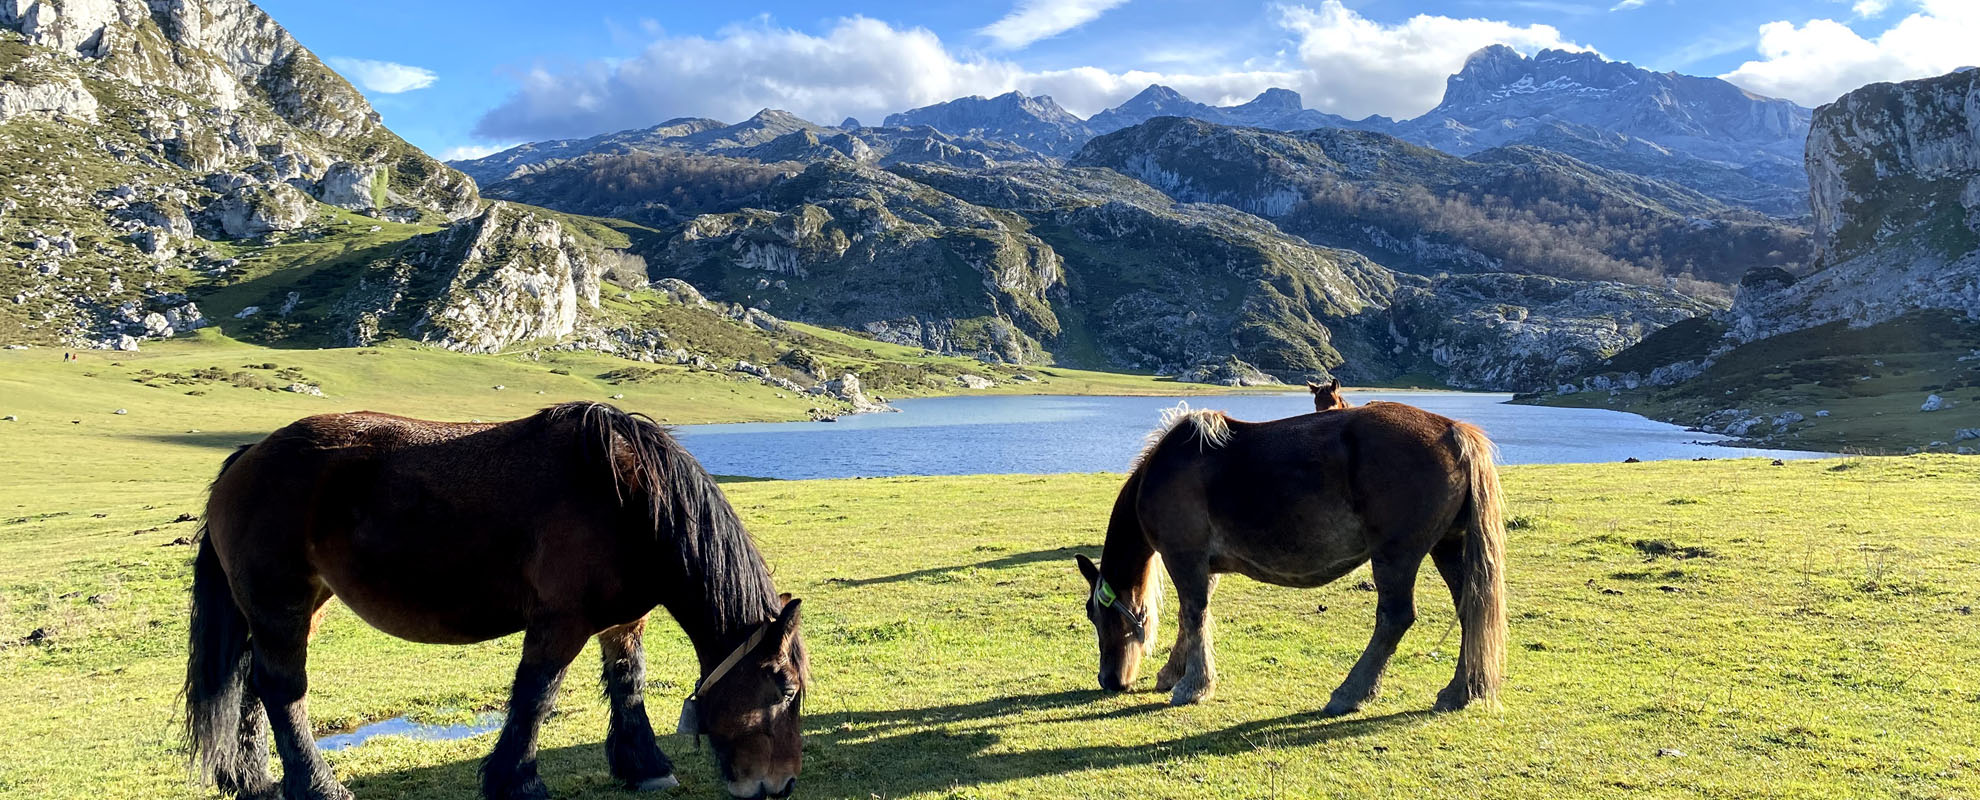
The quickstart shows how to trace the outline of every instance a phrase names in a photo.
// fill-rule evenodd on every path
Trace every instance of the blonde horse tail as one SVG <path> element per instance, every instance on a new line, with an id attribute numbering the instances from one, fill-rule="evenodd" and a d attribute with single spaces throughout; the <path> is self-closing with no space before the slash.
<path id="1" fill-rule="evenodd" d="M 1505 532 L 1502 489 L 1495 464 L 1495 448 L 1481 429 L 1459 422 L 1453 432 L 1459 448 L 1459 461 L 1468 478 L 1469 496 L 1463 554 L 1464 578 L 1459 608 L 1462 630 L 1461 653 L 1461 675 L 1468 700 L 1483 700 L 1488 707 L 1497 707 L 1497 695 L 1504 672 L 1507 631 L 1504 572 L 1505 554 Z"/>

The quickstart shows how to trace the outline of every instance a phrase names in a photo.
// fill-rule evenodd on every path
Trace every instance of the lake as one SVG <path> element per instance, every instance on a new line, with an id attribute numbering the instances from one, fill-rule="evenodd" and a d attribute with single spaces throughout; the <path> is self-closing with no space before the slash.
<path id="1" fill-rule="evenodd" d="M 1312 411 L 1310 394 L 1299 393 L 1162 397 L 1024 396 L 990 395 L 897 400 L 898 413 L 850 415 L 833 422 L 755 423 L 681 426 L 680 440 L 711 473 L 785 479 L 972 474 L 1125 471 L 1163 411 L 1186 399 L 1192 407 L 1220 409 L 1241 420 L 1263 421 Z M 1806 458 L 1823 454 L 1717 446 L 1723 438 L 1621 412 L 1508 404 L 1509 394 L 1452 392 L 1365 391 L 1347 393 L 1357 406 L 1375 399 L 1403 402 L 1483 427 L 1500 446 L 1502 464 L 1617 462 L 1632 457 L 1644 460 L 1757 457 Z"/>

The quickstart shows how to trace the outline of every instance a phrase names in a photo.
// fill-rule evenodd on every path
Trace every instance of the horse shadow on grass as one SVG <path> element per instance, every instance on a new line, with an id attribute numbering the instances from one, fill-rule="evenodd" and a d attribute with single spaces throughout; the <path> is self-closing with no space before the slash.
<path id="1" fill-rule="evenodd" d="M 934 567 L 888 575 L 864 578 L 835 578 L 830 581 L 836 585 L 856 587 L 890 583 L 910 582 L 923 579 L 939 577 L 972 569 L 987 570 L 1002 569 L 1063 559 L 1069 560 L 1081 549 L 1074 547 L 1064 547 L 1013 554 L 971 564 Z"/>
<path id="2" fill-rule="evenodd" d="M 160 443 L 208 448 L 229 451 L 241 446 L 253 444 L 268 436 L 268 431 L 199 431 L 175 434 L 169 433 L 139 434 L 131 437 Z"/>
<path id="3" fill-rule="evenodd" d="M 1024 695 L 979 702 L 898 710 L 856 710 L 808 715 L 801 797 L 858 800 L 933 792 L 1098 769 L 1159 763 L 1177 756 L 1228 756 L 1270 748 L 1301 747 L 1419 724 L 1433 716 L 1427 709 L 1366 717 L 1326 718 L 1316 709 L 1133 745 L 1076 743 L 1017 752 L 992 752 L 1004 740 L 999 730 L 1012 725 L 1121 720 L 1159 713 L 1167 707 L 1162 693 L 1148 693 L 1149 702 L 1068 716 L 1022 721 L 1006 719 L 1031 712 L 1063 710 L 1091 704 L 1103 695 L 1091 690 Z M 361 798 L 475 796 L 477 760 L 358 776 L 348 785 Z M 629 797 L 608 775 L 601 741 L 579 745 L 541 751 L 541 773 L 557 798 Z M 710 755 L 683 735 L 662 736 L 662 745 L 675 762 L 685 789 L 681 796 L 727 797 Z"/>

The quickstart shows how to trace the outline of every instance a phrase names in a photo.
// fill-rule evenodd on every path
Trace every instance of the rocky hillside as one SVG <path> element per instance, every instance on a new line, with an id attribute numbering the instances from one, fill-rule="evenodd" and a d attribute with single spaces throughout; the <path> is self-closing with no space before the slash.
<path id="1" fill-rule="evenodd" d="M 1556 392 L 1578 395 L 1591 389 L 1620 403 L 1715 430 L 1776 441 L 1836 440 L 1846 430 L 1856 446 L 1980 448 L 1957 434 L 1969 430 L 1980 437 L 1980 72 L 1968 70 L 1926 80 L 1866 86 L 1816 111 L 1807 154 L 1816 242 L 1814 269 L 1802 275 L 1771 269 L 1755 270 L 1742 281 L 1733 308 L 1706 321 L 1660 333 Z"/>
<path id="2" fill-rule="evenodd" d="M 237 242 L 298 234 L 348 211 L 398 223 L 445 223 L 476 211 L 473 181 L 431 159 L 384 128 L 363 97 L 255 6 L 238 0 L 168 3 L 103 0 L 96 2 L 24 2 L 0 4 L 0 154 L 9 177 L 0 197 L 0 332 L 11 340 L 122 345 L 206 323 L 188 294 L 225 271 Z"/>
<path id="3" fill-rule="evenodd" d="M 1668 290 L 1503 275 L 1430 278 L 1394 272 L 1352 251 L 1315 246 L 1259 217 L 1221 205 L 1184 203 L 1110 169 L 1027 166 L 982 170 L 935 164 L 902 164 L 889 169 L 826 160 L 765 189 L 753 207 L 695 217 L 659 246 L 640 247 L 653 274 L 685 278 L 714 295 L 786 317 L 860 329 L 884 340 L 1004 362 L 1052 361 L 1078 366 L 1147 370 L 1221 382 L 1260 382 L 1337 374 L 1365 383 L 1426 374 L 1458 386 L 1506 388 L 1546 384 L 1612 353 L 1658 327 L 1708 311 L 1710 306 Z"/>
<path id="4" fill-rule="evenodd" d="M 1294 133 L 1222 126 L 1192 119 L 1160 118 L 1091 140 L 1071 164 L 1108 167 L 1140 179 L 1182 201 L 1221 203 L 1273 219 L 1289 231 L 1319 243 L 1360 251 L 1386 264 L 1418 272 L 1533 272 L 1571 278 L 1619 280 L 1656 286 L 1675 279 L 1696 291 L 1710 291 L 1700 283 L 1729 284 L 1754 265 L 1799 268 L 1809 255 L 1806 231 L 1773 218 L 1737 209 L 1680 185 L 1598 167 L 1549 150 L 1527 147 L 1497 148 L 1462 158 L 1379 133 L 1329 128 Z"/>

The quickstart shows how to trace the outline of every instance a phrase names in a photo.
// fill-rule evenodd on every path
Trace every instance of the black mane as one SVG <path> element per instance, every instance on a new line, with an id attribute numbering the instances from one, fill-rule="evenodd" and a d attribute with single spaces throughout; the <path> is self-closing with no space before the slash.
<path id="1" fill-rule="evenodd" d="M 581 432 L 580 439 L 607 466 L 621 505 L 644 498 L 657 537 L 672 537 L 689 581 L 702 587 L 685 593 L 706 599 L 714 635 L 725 640 L 775 617 L 775 593 L 768 569 L 744 526 L 716 482 L 664 427 L 643 414 L 628 412 L 601 402 L 571 402 L 545 409 L 540 416 L 552 423 L 574 422 Z"/>

